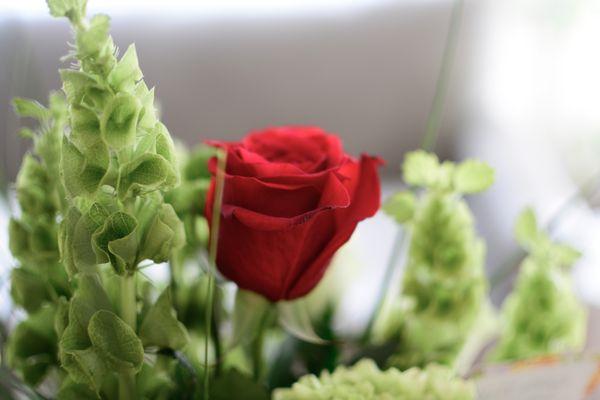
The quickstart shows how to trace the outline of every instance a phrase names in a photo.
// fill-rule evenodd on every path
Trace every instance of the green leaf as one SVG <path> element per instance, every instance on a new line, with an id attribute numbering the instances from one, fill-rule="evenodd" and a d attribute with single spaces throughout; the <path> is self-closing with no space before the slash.
<path id="1" fill-rule="evenodd" d="M 57 306 L 56 312 L 54 320 L 54 328 L 58 338 L 62 336 L 69 322 L 69 304 L 68 300 L 64 297 L 60 297 L 58 301 Z"/>
<path id="2" fill-rule="evenodd" d="M 165 289 L 156 302 L 149 310 L 142 323 L 140 330 L 140 337 L 144 346 L 157 346 L 163 348 L 169 348 L 174 350 L 178 350 L 182 348 L 188 343 L 189 339 L 187 331 L 184 325 L 178 321 L 175 310 L 173 308 L 169 288 Z"/>
<path id="3" fill-rule="evenodd" d="M 100 124 L 102 137 L 108 145 L 114 149 L 119 150 L 127 146 L 132 146 L 135 142 L 138 117 L 141 109 L 141 105 L 138 99 L 129 93 L 120 92 L 106 105 Z"/>
<path id="4" fill-rule="evenodd" d="M 210 179 L 211 175 L 208 169 L 208 161 L 213 157 L 217 155 L 217 150 L 211 146 L 202 145 L 193 150 L 183 169 L 183 179 L 189 181 L 200 179 Z"/>
<path id="5" fill-rule="evenodd" d="M 87 385 L 75 382 L 68 375 L 63 381 L 58 392 L 57 397 L 58 400 L 97 400 L 98 397 L 94 391 L 89 389 Z"/>
<path id="6" fill-rule="evenodd" d="M 261 325 L 272 309 L 272 304 L 265 298 L 253 292 L 240 289 L 238 289 L 236 294 L 235 303 L 233 314 L 233 334 L 228 347 L 233 348 L 239 344 L 246 344 L 252 341 L 258 332 Z"/>
<path id="7" fill-rule="evenodd" d="M 156 154 L 145 154 L 140 157 L 126 164 L 121 167 L 121 180 L 119 186 L 119 192 L 121 196 L 130 195 L 135 195 L 148 192 L 162 188 L 167 189 L 169 184 L 168 180 L 173 174 L 172 168 L 164 157 Z"/>
<path id="8" fill-rule="evenodd" d="M 109 30 L 110 28 L 110 19 L 107 15 L 99 14 L 91 18 L 88 29 L 78 31 L 76 36 L 77 50 L 77 55 L 80 60 L 88 59 L 97 61 L 103 57 L 107 51 L 112 50 L 107 48 L 110 44 Z"/>
<path id="9" fill-rule="evenodd" d="M 99 156 L 99 159 L 86 159 L 76 146 L 75 146 L 65 137 L 63 140 L 61 166 L 61 170 L 66 188 L 72 196 L 77 196 L 83 194 L 90 194 L 95 192 L 98 188 L 107 171 L 108 166 L 101 165 L 104 159 L 106 160 L 105 154 L 90 154 L 90 156 Z"/>
<path id="10" fill-rule="evenodd" d="M 61 339 L 61 342 L 69 342 L 63 344 L 67 350 L 74 349 L 82 349 L 89 345 L 89 341 L 87 337 L 87 329 L 90 319 L 94 313 L 100 310 L 111 310 L 112 307 L 107 294 L 98 276 L 94 274 L 83 273 L 78 275 L 78 287 L 69 305 L 69 323 Z M 74 331 L 66 334 L 69 330 Z"/>
<path id="11" fill-rule="evenodd" d="M 538 240 L 540 233 L 538 229 L 537 220 L 533 209 L 528 207 L 529 208 L 524 209 L 518 217 L 515 227 L 515 233 L 517 241 L 522 245 L 529 248 Z"/>
<path id="12" fill-rule="evenodd" d="M 101 140 L 100 135 L 100 122 L 97 116 L 94 112 L 87 108 L 79 106 L 72 106 L 70 111 L 71 123 L 71 139 L 73 143 L 85 153 L 84 151 L 95 147 L 97 142 Z M 107 164 L 105 162 L 101 164 Z"/>
<path id="13" fill-rule="evenodd" d="M 174 189 L 166 193 L 164 197 L 165 201 L 172 205 L 178 215 L 188 214 L 195 215 L 203 215 L 204 211 L 206 197 L 210 184 L 210 179 L 202 178 L 194 181 L 184 181 Z"/>
<path id="14" fill-rule="evenodd" d="M 169 260 L 172 252 L 182 247 L 185 243 L 185 234 L 183 225 L 179 219 L 173 208 L 170 204 L 162 204 L 153 221 L 143 239 L 141 248 L 140 259 L 150 259 L 157 263 L 165 262 Z"/>
<path id="15" fill-rule="evenodd" d="M 87 0 L 47 0 L 48 7 L 51 15 L 55 17 L 66 17 L 73 21 L 77 21 L 81 19 L 85 14 Z"/>
<path id="16" fill-rule="evenodd" d="M 92 235 L 94 250 L 97 256 L 97 261 L 100 263 L 110 262 L 117 273 L 122 274 L 127 270 L 131 270 L 135 266 L 138 247 L 138 242 L 136 234 L 137 222 L 134 217 L 126 213 L 120 212 L 116 212 L 106 219 L 103 227 Z"/>
<path id="17" fill-rule="evenodd" d="M 278 320 L 281 325 L 287 332 L 300 339 L 307 342 L 317 344 L 325 344 L 328 342 L 323 339 L 315 332 L 308 310 L 306 300 L 301 298 L 293 301 L 283 301 L 277 303 Z"/>
<path id="18" fill-rule="evenodd" d="M 90 350 L 92 344 L 88 334 L 88 327 L 92 316 L 99 310 L 111 310 L 110 301 L 97 275 L 84 273 L 78 275 L 78 289 L 69 304 L 68 324 L 64 330 L 59 343 L 61 361 L 63 368 L 67 370 L 70 376 L 75 382 L 87 385 L 91 390 L 98 392 L 102 384 L 106 369 L 105 362 L 96 350 Z"/>
<path id="19" fill-rule="evenodd" d="M 77 272 L 77 267 L 74 261 L 72 246 L 72 241 L 74 238 L 74 232 L 77 224 L 82 215 L 76 207 L 70 207 L 68 210 L 66 215 L 61 223 L 60 223 L 58 244 L 62 262 L 70 278 L 72 278 Z"/>
<path id="20" fill-rule="evenodd" d="M 147 130 L 143 129 L 144 134 L 140 137 L 136 145 L 135 150 L 132 157 L 133 160 L 137 159 L 149 153 L 156 153 L 156 132 L 153 130 Z"/>
<path id="21" fill-rule="evenodd" d="M 90 207 L 89 211 L 82 216 L 77 223 L 74 229 L 71 245 L 74 263 L 79 271 L 83 271 L 93 266 L 97 263 L 97 257 L 93 245 L 93 234 L 97 232 L 100 228 L 104 226 L 105 222 L 109 216 L 109 211 L 99 203 L 95 203 Z"/>
<path id="22" fill-rule="evenodd" d="M 12 102 L 14 107 L 15 113 L 22 117 L 29 117 L 34 118 L 40 121 L 47 119 L 50 115 L 49 110 L 38 102 L 37 101 L 20 98 L 14 98 Z"/>
<path id="23" fill-rule="evenodd" d="M 8 364 L 20 373 L 25 381 L 31 385 L 36 385 L 41 382 L 51 367 L 56 364 L 56 343 L 57 339 L 53 328 L 54 308 L 51 306 L 45 306 L 17 325 L 9 337 L 6 349 L 6 355 Z"/>
<path id="24" fill-rule="evenodd" d="M 63 84 L 63 90 L 67 97 L 68 102 L 72 104 L 77 104 L 81 103 L 85 95 L 90 93 L 91 91 L 100 90 L 100 84 L 97 78 L 93 75 L 80 70 L 66 69 L 61 69 L 59 71 Z"/>
<path id="25" fill-rule="evenodd" d="M 69 373 L 71 377 L 76 382 L 87 385 L 94 392 L 98 393 L 107 375 L 110 371 L 109 367 L 104 359 L 104 355 L 97 349 L 92 347 L 81 350 L 73 350 L 68 352 L 67 361 L 63 366 Z"/>
<path id="26" fill-rule="evenodd" d="M 104 310 L 100 310 L 93 315 L 88 326 L 88 333 L 92 343 L 100 352 L 111 368 L 121 372 L 126 372 L 132 370 L 139 371 L 143 363 L 143 356 L 144 356 L 142 343 L 130 326 L 123 321 L 115 314 L 109 311 Z"/>
<path id="27" fill-rule="evenodd" d="M 449 161 L 445 161 L 441 163 L 437 173 L 437 177 L 436 182 L 434 187 L 446 191 L 453 189 L 453 179 L 456 166 L 455 164 Z"/>
<path id="28" fill-rule="evenodd" d="M 53 214 L 55 210 L 54 204 L 48 195 L 49 181 L 46 168 L 35 158 L 30 154 L 26 154 L 23 159 L 20 171 L 17 176 L 16 184 L 17 198 L 24 214 L 37 215 L 44 214 L 46 215 Z"/>
<path id="29" fill-rule="evenodd" d="M 149 131 L 154 129 L 155 125 L 157 122 L 156 110 L 154 106 L 154 89 L 149 90 L 144 82 L 145 81 L 140 81 L 137 85 L 135 89 L 135 94 L 137 98 L 141 100 L 142 106 L 142 110 L 140 111 L 140 115 L 138 125 L 141 128 Z"/>
<path id="30" fill-rule="evenodd" d="M 475 193 L 480 192 L 488 188 L 494 182 L 494 171 L 488 164 L 475 160 L 467 160 L 458 165 L 454 173 L 453 186 L 456 191 L 462 193 Z"/>
<path id="31" fill-rule="evenodd" d="M 11 295 L 15 303 L 22 306 L 28 313 L 34 313 L 41 307 L 44 302 L 50 300 L 47 290 L 47 283 L 40 274 L 21 267 L 12 270 L 11 275 Z"/>
<path id="32" fill-rule="evenodd" d="M 385 202 L 382 208 L 385 213 L 394 218 L 397 222 L 402 224 L 412 219 L 415 211 L 416 201 L 414 194 L 411 192 L 406 191 L 397 193 Z"/>
<path id="33" fill-rule="evenodd" d="M 168 174 L 165 180 L 165 187 L 176 187 L 179 183 L 179 175 L 177 167 L 177 163 L 174 144 L 172 139 L 167 129 L 160 121 L 155 128 L 156 134 L 156 153 L 162 156 L 169 163 L 170 167 Z"/>
<path id="34" fill-rule="evenodd" d="M 131 92 L 135 87 L 137 82 L 142 79 L 143 75 L 139 67 L 137 54 L 136 53 L 135 45 L 131 44 L 121 59 L 110 73 L 108 77 L 108 82 L 116 92 L 123 91 Z"/>
<path id="35" fill-rule="evenodd" d="M 53 224 L 43 221 L 39 221 L 39 223 L 35 223 L 33 226 L 30 242 L 31 250 L 35 256 L 45 259 L 52 259 L 58 252 L 58 246 L 56 234 Z"/>
<path id="36" fill-rule="evenodd" d="M 582 255 L 582 253 L 576 249 L 570 246 L 563 244 L 553 244 L 551 249 L 553 257 L 559 265 L 570 266 L 576 262 Z"/>
<path id="37" fill-rule="evenodd" d="M 422 187 L 431 187 L 435 185 L 438 179 L 438 175 L 440 164 L 437 155 L 420 150 L 408 153 L 406 156 L 402 167 L 403 171 L 404 180 L 407 184 Z"/>
<path id="38" fill-rule="evenodd" d="M 211 399 L 216 400 L 229 400 L 233 399 L 256 400 L 268 400 L 270 397 L 266 388 L 259 383 L 255 382 L 252 378 L 238 371 L 238 370 L 234 368 L 228 370 L 218 378 L 214 382 L 211 388 Z"/>
<path id="39" fill-rule="evenodd" d="M 34 139 L 36 135 L 34 131 L 32 129 L 25 127 L 19 129 L 18 134 L 21 138 L 26 139 Z"/>
<path id="40" fill-rule="evenodd" d="M 11 218 L 9 225 L 9 247 L 11 252 L 14 256 L 18 258 L 23 256 L 27 254 L 30 248 L 29 232 L 25 225 L 20 222 L 16 220 Z"/>

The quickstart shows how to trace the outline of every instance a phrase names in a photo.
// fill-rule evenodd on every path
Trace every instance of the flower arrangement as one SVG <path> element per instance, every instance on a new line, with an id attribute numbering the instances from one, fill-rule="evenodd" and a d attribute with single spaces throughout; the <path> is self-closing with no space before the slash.
<path id="1" fill-rule="evenodd" d="M 402 172 L 408 189 L 391 196 L 382 209 L 408 231 L 408 255 L 400 293 L 389 310 L 376 310 L 376 328 L 360 338 L 339 337 L 331 324 L 336 305 L 323 297 L 332 289 L 324 278 L 337 251 L 349 240 L 359 222 L 374 215 L 380 208 L 379 158 L 364 154 L 358 159 L 346 153 L 338 137 L 317 127 L 275 127 L 251 133 L 239 142 L 210 141 L 188 152 L 175 144 L 154 105 L 154 90 L 146 86 L 133 44 L 119 58 L 110 33 L 108 16 L 86 17 L 86 0 L 47 0 L 51 15 L 69 19 L 75 35 L 70 68 L 60 70 L 63 91 L 50 94 L 47 107 L 30 100 L 14 99 L 15 112 L 39 121 L 37 130 L 23 128 L 20 135 L 33 139 L 33 150 L 25 156 L 15 186 L 21 213 L 9 222 L 10 249 L 18 263 L 11 276 L 12 302 L 27 313 L 12 332 L 5 354 L 19 387 L 33 398 L 82 399 L 416 399 L 463 400 L 476 398 L 475 384 L 460 374 L 457 361 L 488 307 L 488 284 L 484 271 L 485 245 L 474 229 L 474 218 L 462 196 L 483 191 L 493 183 L 493 170 L 484 163 L 470 159 L 461 163 L 440 162 L 435 154 L 422 150 L 407 154 Z M 498 360 L 513 360 L 581 348 L 586 314 L 574 296 L 564 266 L 572 264 L 579 254 L 570 247 L 553 243 L 537 226 L 533 213 L 527 210 L 517 222 L 517 239 L 531 253 L 524 261 L 516 288 L 504 306 L 500 341 L 493 356 Z M 144 271 L 161 265 L 169 270 L 169 281 L 155 284 Z M 540 316 L 528 318 L 533 303 Z M 236 295 L 223 286 L 233 281 Z"/>

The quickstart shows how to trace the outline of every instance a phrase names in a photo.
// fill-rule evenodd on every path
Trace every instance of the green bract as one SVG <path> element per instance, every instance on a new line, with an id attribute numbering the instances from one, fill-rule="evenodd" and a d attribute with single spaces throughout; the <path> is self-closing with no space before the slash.
<path id="1" fill-rule="evenodd" d="M 437 365 L 428 365 L 423 371 L 415 367 L 403 372 L 393 368 L 383 371 L 379 370 L 373 361 L 364 359 L 352 367 L 339 367 L 332 373 L 325 371 L 318 377 L 311 375 L 304 376 L 289 389 L 276 389 L 274 393 L 274 400 L 408 400 L 469 400 L 475 398 L 475 390 L 472 384 L 455 377 L 450 369 Z"/>
<path id="2" fill-rule="evenodd" d="M 586 312 L 574 293 L 567 267 L 571 266 L 579 257 L 579 253 L 570 247 L 552 242 L 547 234 L 539 229 L 533 211 L 527 208 L 519 217 L 515 230 L 518 241 L 529 253 L 521 265 L 515 288 L 504 304 L 502 314 L 504 321 L 501 339 L 493 355 L 496 360 L 515 360 L 579 350 L 584 346 L 586 327 Z"/>
<path id="3" fill-rule="evenodd" d="M 439 163 L 435 155 L 420 151 L 408 154 L 403 165 L 404 179 L 409 184 L 422 187 L 426 190 L 418 200 L 411 192 L 402 192 L 396 195 L 384 206 L 384 210 L 399 222 L 406 224 L 411 236 L 401 295 L 395 312 L 404 312 L 402 318 L 394 325 L 394 329 L 384 328 L 387 336 L 395 336 L 400 342 L 397 353 L 389 359 L 390 364 L 402 368 L 425 365 L 431 361 L 453 366 L 469 334 L 486 298 L 487 285 L 483 267 L 485 251 L 484 242 L 475 234 L 473 217 L 460 194 L 481 191 L 492 183 L 493 173 L 487 165 L 474 161 L 467 161 L 457 165 L 449 162 Z M 388 316 L 390 321 L 399 319 Z"/>

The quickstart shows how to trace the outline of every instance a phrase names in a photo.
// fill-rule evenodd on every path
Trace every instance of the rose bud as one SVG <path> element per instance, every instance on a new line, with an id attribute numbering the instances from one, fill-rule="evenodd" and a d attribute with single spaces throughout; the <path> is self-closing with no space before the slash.
<path id="1" fill-rule="evenodd" d="M 379 158 L 363 155 L 357 160 L 344 152 L 339 138 L 317 127 L 276 127 L 248 134 L 241 142 L 210 142 L 227 152 L 227 157 L 220 225 L 218 238 L 217 267 L 225 277 L 235 282 L 240 288 L 258 293 L 271 301 L 290 300 L 301 297 L 311 291 L 321 279 L 333 255 L 351 236 L 358 222 L 375 214 L 380 205 L 380 184 L 377 168 L 383 163 Z M 214 200 L 217 161 L 215 157 L 208 163 L 212 176 L 205 212 L 210 222 Z"/>

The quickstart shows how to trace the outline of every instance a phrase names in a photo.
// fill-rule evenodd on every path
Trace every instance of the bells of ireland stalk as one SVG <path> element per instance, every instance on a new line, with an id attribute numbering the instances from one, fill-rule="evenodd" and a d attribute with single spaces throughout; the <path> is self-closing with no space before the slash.
<path id="1" fill-rule="evenodd" d="M 399 302 L 402 318 L 395 318 L 399 325 L 386 331 L 400 343 L 396 353 L 389 360 L 389 364 L 403 369 L 413 366 L 423 366 L 430 362 L 454 365 L 486 301 L 487 285 L 483 268 L 485 249 L 484 243 L 476 234 L 472 215 L 461 195 L 485 190 L 493 181 L 493 171 L 487 164 L 471 160 L 458 164 L 447 162 L 440 163 L 435 155 L 420 151 L 408 153 L 403 165 L 404 180 L 408 185 L 423 188 L 422 194 L 418 196 L 409 191 L 397 193 L 384 206 L 384 210 L 407 228 L 410 234 L 410 242 Z"/>
<path id="2" fill-rule="evenodd" d="M 34 130 L 25 127 L 20 131 L 21 136 L 32 139 L 34 145 L 32 151 L 25 155 L 16 182 L 17 199 L 21 213 L 19 217 L 12 218 L 9 225 L 9 248 L 19 264 L 11 273 L 11 296 L 14 304 L 24 309 L 29 314 L 15 329 L 9 337 L 6 354 L 9 365 L 17 372 L 26 383 L 34 386 L 42 382 L 51 370 L 59 368 L 55 333 L 53 320 L 61 298 L 69 298 L 71 294 L 66 272 L 60 263 L 60 257 L 57 242 L 57 230 L 56 218 L 64 206 L 64 190 L 59 178 L 60 143 L 66 123 L 67 110 L 64 97 L 57 93 L 51 93 L 48 108 L 36 102 L 19 98 L 13 100 L 14 109 L 19 116 L 36 119 L 40 125 Z"/>
<path id="3" fill-rule="evenodd" d="M 494 360 L 510 361 L 546 355 L 580 351 L 585 343 L 586 323 L 586 311 L 575 295 L 568 268 L 580 257 L 579 252 L 569 246 L 551 241 L 548 235 L 538 227 L 535 215 L 531 209 L 525 209 L 516 222 L 516 238 L 528 253 L 521 266 L 514 290 L 505 301 L 502 311 L 503 324 L 501 338 L 493 355 Z"/>
<path id="4" fill-rule="evenodd" d="M 149 89 L 144 82 L 134 45 L 129 46 L 119 59 L 109 31 L 109 17 L 97 14 L 88 20 L 85 14 L 87 0 L 47 0 L 50 13 L 56 17 L 67 17 L 74 31 L 74 49 L 67 57 L 73 60 L 72 67 L 59 71 L 67 101 L 68 130 L 61 137 L 60 175 L 64 184 L 67 203 L 58 234 L 61 259 L 75 289 L 73 296 L 57 314 L 56 329 L 59 338 L 58 351 L 61 365 L 68 374 L 61 387 L 59 397 L 68 398 L 68 393 L 88 393 L 89 397 L 115 398 L 117 394 L 110 389 L 118 385 L 118 397 L 122 399 L 142 398 L 146 396 L 143 382 L 152 382 L 147 373 L 161 374 L 158 367 L 143 373 L 145 351 L 149 348 L 181 349 L 188 340 L 187 332 L 172 310 L 170 293 L 166 290 L 153 302 L 143 304 L 136 289 L 140 262 L 147 260 L 158 264 L 169 260 L 173 251 L 185 244 L 184 228 L 172 206 L 163 200 L 163 193 L 174 188 L 180 182 L 173 142 L 166 127 L 159 121 L 154 105 L 154 89 Z M 138 382 L 137 374 L 142 374 L 146 377 Z"/>
<path id="5" fill-rule="evenodd" d="M 352 400 L 356 399 L 367 400 L 420 400 L 424 399 L 437 400 L 471 400 L 475 398 L 475 389 L 472 383 L 456 377 L 449 368 L 434 364 L 428 365 L 425 369 L 413 368 L 403 372 L 393 368 L 382 372 L 372 360 L 364 359 L 351 367 L 341 366 L 331 373 L 324 371 L 317 377 L 313 375 L 304 376 L 289 389 L 276 389 L 274 393 L 274 400 Z"/>

